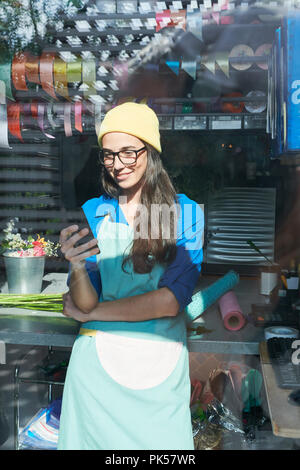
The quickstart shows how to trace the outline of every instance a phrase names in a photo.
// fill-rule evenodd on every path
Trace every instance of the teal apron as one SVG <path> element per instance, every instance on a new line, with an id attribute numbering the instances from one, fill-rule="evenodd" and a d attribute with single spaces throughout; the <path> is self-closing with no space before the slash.
<path id="1" fill-rule="evenodd" d="M 58 447 L 62 450 L 150 450 L 159 449 L 194 450 L 189 402 L 190 398 L 189 366 L 185 322 L 183 311 L 175 317 L 169 317 L 137 322 L 110 322 L 94 321 L 84 323 L 73 347 L 64 387 Z M 102 290 L 100 301 L 109 301 L 145 293 L 156 289 L 160 278 L 165 268 L 157 264 L 149 274 L 138 274 L 133 272 L 132 262 L 126 263 L 123 272 L 122 263 L 125 255 L 129 253 L 133 238 L 133 230 L 129 225 L 112 222 L 108 215 L 101 224 L 97 238 L 100 250 L 97 261 L 101 276 Z"/>

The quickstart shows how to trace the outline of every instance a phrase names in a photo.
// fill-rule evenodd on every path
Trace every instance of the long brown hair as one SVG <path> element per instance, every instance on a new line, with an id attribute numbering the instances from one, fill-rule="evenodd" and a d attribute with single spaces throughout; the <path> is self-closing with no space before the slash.
<path id="1" fill-rule="evenodd" d="M 142 141 L 147 149 L 147 167 L 144 176 L 144 182 L 141 193 L 140 204 L 146 208 L 148 231 L 149 235 L 155 227 L 159 236 L 151 239 L 150 235 L 148 238 L 134 237 L 133 243 L 130 253 L 123 261 L 123 271 L 126 263 L 131 260 L 133 264 L 134 271 L 141 274 L 151 272 L 155 263 L 169 264 L 173 261 L 176 255 L 176 239 L 177 217 L 175 211 L 172 212 L 173 216 L 167 219 L 163 217 L 162 211 L 159 211 L 158 219 L 154 220 L 151 217 L 151 207 L 163 207 L 172 208 L 177 202 L 177 198 L 175 189 L 166 171 L 163 166 L 159 152 L 150 145 Z M 108 196 L 118 199 L 121 194 L 119 186 L 115 182 L 103 166 L 101 172 L 102 187 L 104 191 Z M 158 224 L 158 232 L 156 226 L 151 228 L 151 223 Z M 138 210 L 135 217 L 135 221 L 139 214 Z M 169 237 L 162 237 L 166 232 Z"/>

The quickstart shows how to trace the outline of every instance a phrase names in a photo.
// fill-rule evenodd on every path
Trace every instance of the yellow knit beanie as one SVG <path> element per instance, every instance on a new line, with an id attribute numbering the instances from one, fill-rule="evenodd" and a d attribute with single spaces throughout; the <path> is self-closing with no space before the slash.
<path id="1" fill-rule="evenodd" d="M 101 124 L 98 138 L 98 142 L 101 147 L 102 137 L 106 134 L 112 132 L 120 132 L 132 135 L 144 141 L 154 147 L 159 152 L 161 152 L 161 148 L 159 128 L 159 121 L 154 111 L 149 107 L 147 105 L 133 102 L 126 102 L 113 108 L 107 112 Z"/>

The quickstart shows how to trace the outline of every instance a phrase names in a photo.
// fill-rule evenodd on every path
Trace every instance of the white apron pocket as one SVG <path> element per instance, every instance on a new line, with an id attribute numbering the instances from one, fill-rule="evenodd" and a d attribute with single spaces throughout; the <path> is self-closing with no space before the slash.
<path id="1" fill-rule="evenodd" d="M 159 341 L 126 337 L 101 331 L 97 331 L 96 338 L 96 348 L 99 360 L 103 368 L 112 379 L 119 384 L 125 387 L 136 390 L 141 390 L 157 386 L 167 379 L 174 370 L 178 362 L 183 346 L 183 342 Z"/>

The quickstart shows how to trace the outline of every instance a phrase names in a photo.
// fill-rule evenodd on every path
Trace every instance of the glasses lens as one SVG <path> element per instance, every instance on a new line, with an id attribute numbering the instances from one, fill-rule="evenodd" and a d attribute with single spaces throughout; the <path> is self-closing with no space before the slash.
<path id="1" fill-rule="evenodd" d="M 114 158 L 112 154 L 108 154 L 102 151 L 101 150 L 99 155 L 101 164 L 102 164 L 109 167 L 113 165 Z"/>
<path id="2" fill-rule="evenodd" d="M 131 165 L 135 163 L 136 161 L 136 153 L 133 151 L 125 151 L 119 153 L 119 157 L 123 164 L 126 165 Z"/>

